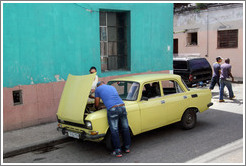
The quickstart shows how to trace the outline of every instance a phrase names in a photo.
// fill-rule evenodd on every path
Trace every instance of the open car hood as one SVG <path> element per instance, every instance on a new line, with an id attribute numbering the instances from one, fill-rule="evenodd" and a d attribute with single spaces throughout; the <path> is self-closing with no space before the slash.
<path id="1" fill-rule="evenodd" d="M 84 124 L 84 115 L 85 109 L 91 88 L 96 75 L 96 73 L 87 75 L 80 76 L 76 76 L 69 74 L 62 93 L 59 105 L 57 114 L 58 118 L 67 121 L 82 124 Z"/>

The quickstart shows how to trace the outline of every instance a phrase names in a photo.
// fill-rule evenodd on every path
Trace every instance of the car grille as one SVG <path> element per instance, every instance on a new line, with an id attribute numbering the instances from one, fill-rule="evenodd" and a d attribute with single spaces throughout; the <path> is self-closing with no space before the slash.
<path id="1" fill-rule="evenodd" d="M 73 122 L 65 121 L 62 123 L 59 119 L 58 122 L 64 124 L 73 126 L 77 127 L 86 128 L 86 125 L 82 124 L 75 123 Z"/>

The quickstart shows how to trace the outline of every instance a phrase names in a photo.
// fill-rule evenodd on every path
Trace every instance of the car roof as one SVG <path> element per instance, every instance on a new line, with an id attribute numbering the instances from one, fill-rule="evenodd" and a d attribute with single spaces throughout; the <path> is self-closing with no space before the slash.
<path id="1" fill-rule="evenodd" d="M 206 58 L 198 57 L 174 57 L 173 60 L 176 61 L 184 61 L 196 59 L 204 59 Z"/>
<path id="2" fill-rule="evenodd" d="M 111 81 L 132 81 L 141 83 L 151 81 L 164 79 L 171 78 L 180 79 L 180 76 L 175 74 L 144 74 L 140 75 L 135 75 L 124 77 L 122 77 L 110 80 Z"/>

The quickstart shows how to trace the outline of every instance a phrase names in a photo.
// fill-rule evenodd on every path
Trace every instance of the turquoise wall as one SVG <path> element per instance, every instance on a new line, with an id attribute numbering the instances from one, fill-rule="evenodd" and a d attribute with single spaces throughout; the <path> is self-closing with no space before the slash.
<path id="1" fill-rule="evenodd" d="M 172 70 L 173 26 L 173 4 L 163 3 L 136 3 L 72 3 L 3 3 L 3 87 L 12 87 L 18 85 L 25 85 L 54 82 L 61 80 L 66 80 L 69 73 L 76 75 L 81 75 L 88 74 L 88 71 L 91 66 L 97 66 L 99 77 L 146 72 L 151 71 Z M 130 22 L 131 26 L 130 41 L 131 45 L 130 60 L 130 71 L 101 72 L 100 67 L 100 47 L 99 24 L 99 9 L 130 11 Z M 90 9 L 91 11 L 85 10 Z"/>

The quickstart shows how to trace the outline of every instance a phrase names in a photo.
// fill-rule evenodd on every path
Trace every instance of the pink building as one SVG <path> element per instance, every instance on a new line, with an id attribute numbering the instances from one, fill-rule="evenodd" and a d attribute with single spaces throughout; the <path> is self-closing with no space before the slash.
<path id="1" fill-rule="evenodd" d="M 191 4 L 189 7 L 177 8 L 174 12 L 174 54 L 198 54 L 202 57 L 207 58 L 211 65 L 215 62 L 215 59 L 218 55 L 224 58 L 231 58 L 232 72 L 236 80 L 242 80 L 244 74 L 243 71 L 243 63 L 244 59 L 243 50 L 243 29 L 244 31 L 243 22 L 243 3 L 223 3 L 215 4 L 207 4 L 204 9 L 199 9 Z"/>

